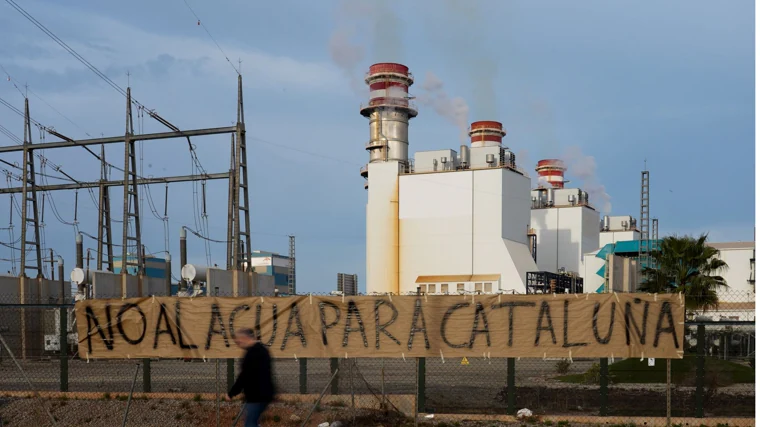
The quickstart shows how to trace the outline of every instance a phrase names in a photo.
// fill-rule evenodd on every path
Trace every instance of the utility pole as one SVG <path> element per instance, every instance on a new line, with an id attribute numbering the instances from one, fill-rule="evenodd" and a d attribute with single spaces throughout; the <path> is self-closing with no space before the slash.
<path id="1" fill-rule="evenodd" d="M 289 235 L 289 263 L 288 286 L 288 295 L 296 295 L 296 277 L 295 273 L 296 261 L 295 235 Z"/>
<path id="2" fill-rule="evenodd" d="M 127 275 L 129 265 L 136 265 L 138 274 L 143 271 L 144 267 L 142 253 L 141 235 L 139 211 L 139 205 L 135 148 L 133 137 L 133 126 L 132 111 L 131 88 L 127 87 L 127 103 L 126 130 L 124 140 L 124 165 L 123 200 L 124 204 L 123 211 L 123 235 L 122 266 L 121 273 Z M 130 243 L 132 241 L 135 249 L 134 254 L 136 258 L 135 262 L 130 261 L 128 256 L 129 252 Z M 130 235 L 130 219 L 134 219 L 134 235 Z"/>
<path id="3" fill-rule="evenodd" d="M 235 206 L 237 198 L 235 197 L 236 185 L 236 161 L 237 155 L 236 151 L 235 134 L 231 134 L 230 159 L 230 164 L 228 186 L 228 211 L 227 234 L 227 250 L 226 255 L 227 261 L 226 266 L 227 270 L 233 270 L 237 268 L 236 255 L 235 248 L 237 245 L 235 232 L 237 225 L 235 214 Z"/>
<path id="4" fill-rule="evenodd" d="M 99 185 L 98 224 L 97 247 L 98 270 L 103 270 L 105 266 L 108 271 L 114 272 L 113 257 L 113 246 L 110 209 L 109 187 L 104 184 L 107 180 L 107 166 L 105 154 L 104 144 L 101 144 L 101 171 Z M 104 255 L 108 256 L 104 261 Z"/>
<path id="5" fill-rule="evenodd" d="M 244 114 L 244 109 L 242 85 L 242 76 L 238 74 L 238 112 L 236 128 L 236 162 L 234 184 L 234 216 L 235 226 L 232 246 L 235 250 L 236 269 L 241 269 L 245 264 L 250 270 L 250 259 L 252 251 L 251 241 L 250 210 L 248 186 L 248 177 Z"/>
<path id="6" fill-rule="evenodd" d="M 26 270 L 32 270 L 36 271 L 34 277 L 38 278 L 42 277 L 42 259 L 40 243 L 40 235 L 37 200 L 35 177 L 34 158 L 31 139 L 32 137 L 28 98 L 25 98 L 25 114 L 23 150 L 22 195 L 21 229 L 20 248 L 21 265 L 20 276 L 29 277 Z M 27 265 L 27 251 L 33 251 L 36 257 L 36 263 L 32 265 Z M 28 232 L 27 228 L 30 222 L 33 228 L 33 240 L 28 240 Z M 31 209 L 32 216 L 29 215 Z"/>

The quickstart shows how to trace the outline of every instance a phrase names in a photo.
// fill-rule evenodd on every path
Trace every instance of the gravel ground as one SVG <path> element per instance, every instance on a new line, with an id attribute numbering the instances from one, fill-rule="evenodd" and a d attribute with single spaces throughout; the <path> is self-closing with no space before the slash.
<path id="1" fill-rule="evenodd" d="M 122 400 L 77 400 L 51 399 L 42 401 L 32 398 L 0 399 L 0 426 L 47 426 L 52 424 L 43 406 L 50 411 L 58 426 L 110 427 L 121 425 L 127 403 Z M 190 426 L 217 426 L 214 401 L 176 400 L 134 400 L 131 404 L 127 426 L 181 427 Z M 327 404 L 314 413 L 306 425 L 315 427 L 324 422 L 332 423 L 339 421 L 344 426 L 409 427 L 414 426 L 413 419 L 367 410 L 357 410 L 355 422 L 351 423 L 352 415 L 349 408 L 332 406 Z M 300 426 L 311 408 L 310 404 L 278 402 L 268 408 L 263 418 L 262 427 L 281 426 L 291 427 Z M 524 423 L 508 423 L 496 421 L 448 420 L 437 417 L 431 420 L 427 419 L 420 420 L 419 425 L 425 427 L 471 427 L 524 426 Z M 240 404 L 223 402 L 220 409 L 220 425 L 229 427 L 240 409 Z M 528 424 L 539 425 L 550 425 L 535 419 Z M 593 425 L 573 423 L 573 426 Z"/>

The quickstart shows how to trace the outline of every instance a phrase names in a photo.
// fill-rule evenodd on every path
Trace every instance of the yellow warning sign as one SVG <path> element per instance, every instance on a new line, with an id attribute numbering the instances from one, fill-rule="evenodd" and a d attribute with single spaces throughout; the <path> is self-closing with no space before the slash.
<path id="1" fill-rule="evenodd" d="M 467 358 L 465 357 L 464 356 L 461 362 L 461 365 L 469 365 L 469 362 Z"/>

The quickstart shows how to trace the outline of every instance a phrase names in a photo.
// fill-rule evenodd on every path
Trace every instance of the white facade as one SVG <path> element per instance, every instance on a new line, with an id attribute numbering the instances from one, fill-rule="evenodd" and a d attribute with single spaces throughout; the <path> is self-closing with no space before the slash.
<path id="1" fill-rule="evenodd" d="M 755 242 L 731 242 L 719 243 L 707 243 L 720 251 L 719 258 L 728 264 L 727 270 L 720 275 L 726 280 L 728 287 L 719 291 L 719 296 L 721 301 L 732 302 L 741 302 L 754 301 L 754 287 L 750 280 L 754 280 L 754 265 L 750 260 L 754 259 Z"/>
<path id="2" fill-rule="evenodd" d="M 492 283 L 493 292 L 502 291 L 525 293 L 526 272 L 537 269 L 527 246 L 527 231 L 530 220 L 530 179 L 505 167 L 435 173 L 402 175 L 399 180 L 399 256 L 399 289 L 400 293 L 415 292 L 422 276 L 438 276 L 441 283 L 453 283 L 448 292 L 455 293 L 454 286 L 461 281 L 474 291 L 477 283 L 482 283 L 485 293 L 485 283 Z M 464 280 L 460 276 L 497 276 L 486 281 L 482 279 Z M 368 282 L 368 292 L 375 290 Z M 370 182 L 370 193 L 374 184 Z M 370 181 L 374 178 L 370 171 Z"/>
<path id="3" fill-rule="evenodd" d="M 563 269 L 567 272 L 574 273 L 585 278 L 584 255 L 598 249 L 600 240 L 599 223 L 599 213 L 587 204 L 587 194 L 579 189 L 565 188 L 561 189 L 551 188 L 542 188 L 531 191 L 532 205 L 530 227 L 535 231 L 537 238 L 536 262 L 538 270 L 556 273 Z"/>

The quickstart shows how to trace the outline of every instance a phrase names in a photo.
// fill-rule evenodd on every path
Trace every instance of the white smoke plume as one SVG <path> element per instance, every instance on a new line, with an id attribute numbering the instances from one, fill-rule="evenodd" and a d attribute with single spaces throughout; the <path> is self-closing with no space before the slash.
<path id="1" fill-rule="evenodd" d="M 403 21 L 395 14 L 391 5 L 395 1 L 389 0 L 340 0 L 335 16 L 336 26 L 328 42 L 328 48 L 333 62 L 342 70 L 349 80 L 352 90 L 358 95 L 364 97 L 367 90 L 362 77 L 365 72 L 358 67 L 365 65 L 366 45 L 371 45 L 373 62 L 403 62 L 403 46 L 401 38 L 403 34 Z"/>
<path id="2" fill-rule="evenodd" d="M 469 108 L 465 100 L 460 97 L 451 97 L 445 92 L 443 83 L 433 72 L 428 72 L 421 86 L 422 92 L 416 99 L 422 104 L 431 107 L 438 114 L 460 129 L 460 139 L 463 143 L 467 141 L 468 129 Z"/>
<path id="3" fill-rule="evenodd" d="M 570 174 L 581 181 L 580 187 L 589 194 L 589 198 L 592 205 L 596 206 L 604 214 L 609 214 L 611 210 L 611 197 L 606 191 L 605 186 L 599 183 L 596 174 L 596 163 L 594 157 L 585 155 L 578 146 L 572 146 L 567 148 L 562 158 Z"/>
<path id="4" fill-rule="evenodd" d="M 349 80 L 352 90 L 357 94 L 366 95 L 366 89 L 360 77 L 361 73 L 358 68 L 364 60 L 365 54 L 365 48 L 361 42 L 357 41 L 359 25 L 370 10 L 368 2 L 364 1 L 341 0 L 336 11 L 336 17 L 337 25 L 330 38 L 328 44 L 329 51 L 333 61 L 344 73 Z"/>
<path id="5" fill-rule="evenodd" d="M 498 73 L 498 64 L 495 59 L 500 55 L 486 48 L 484 33 L 478 30 L 479 26 L 483 25 L 483 17 L 478 4 L 481 0 L 445 0 L 440 3 L 447 12 L 443 22 L 436 20 L 429 22 L 432 32 L 445 31 L 449 37 L 456 33 L 456 37 L 445 39 L 437 36 L 433 39 L 439 43 L 442 51 L 453 61 L 452 66 L 465 69 L 472 87 L 472 106 L 474 114 L 477 120 L 500 120 L 495 84 Z"/>

